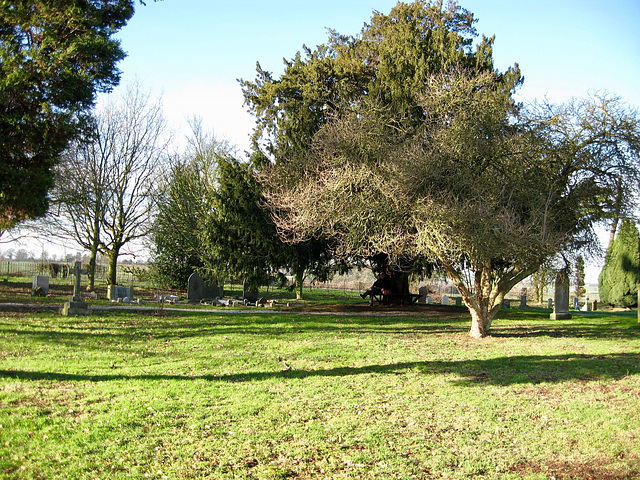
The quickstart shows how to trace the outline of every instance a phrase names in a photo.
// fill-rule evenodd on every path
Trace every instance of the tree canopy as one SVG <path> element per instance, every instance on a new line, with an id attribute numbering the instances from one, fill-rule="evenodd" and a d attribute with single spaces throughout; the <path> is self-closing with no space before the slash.
<path id="1" fill-rule="evenodd" d="M 70 140 L 76 136 L 83 123 L 84 114 L 94 103 L 96 92 L 108 91 L 118 83 L 120 74 L 115 65 L 125 56 L 117 39 L 111 38 L 134 14 L 133 1 L 123 0 L 79 1 L 28 0 L 24 1 L 2 2 L 0 17 L 0 228 L 4 230 L 25 219 L 44 215 L 47 209 L 47 193 L 53 183 L 52 168 Z"/>
<path id="2" fill-rule="evenodd" d="M 536 271 L 545 259 L 561 250 L 579 248 L 593 239 L 593 223 L 607 217 L 613 193 L 609 178 L 637 165 L 637 123 L 613 130 L 597 100 L 559 108 L 546 104 L 526 112 L 512 100 L 512 94 L 522 80 L 517 64 L 503 73 L 492 68 L 492 40 L 485 37 L 473 48 L 473 16 L 453 3 L 446 7 L 418 2 L 397 5 L 388 16 L 377 13 L 356 39 L 332 35 L 330 43 L 290 62 L 284 75 L 277 82 L 260 71 L 259 80 L 245 94 L 259 118 L 256 133 L 269 133 L 266 152 L 275 161 L 261 174 L 278 228 L 292 243 L 323 235 L 334 240 L 340 257 L 363 256 L 383 252 L 399 264 L 403 257 L 424 256 L 433 258 L 456 285 L 472 315 L 471 336 L 486 336 L 505 296 L 517 283 Z M 310 76 L 317 71 L 331 74 Z M 296 135 L 298 125 L 306 126 Z"/>
<path id="3" fill-rule="evenodd" d="M 150 238 L 152 260 L 161 284 L 174 288 L 185 288 L 191 274 L 204 266 L 205 251 L 202 238 L 205 219 L 213 213 L 211 194 L 216 188 L 216 173 L 218 158 L 231 155 L 231 147 L 227 142 L 219 140 L 212 135 L 203 131 L 201 118 L 193 118 L 190 122 L 193 134 L 188 138 L 187 150 L 184 154 L 173 159 L 168 169 L 163 175 L 156 200 L 158 208 Z"/>
<path id="4" fill-rule="evenodd" d="M 294 58 L 285 62 L 285 73 L 277 79 L 257 65 L 257 75 L 254 81 L 241 81 L 246 102 L 257 121 L 253 139 L 257 149 L 261 149 L 270 160 L 281 162 L 306 154 L 313 136 L 324 123 L 342 109 L 367 96 L 393 108 L 404 125 L 411 125 L 421 120 L 421 113 L 412 101 L 416 90 L 422 90 L 429 75 L 454 68 L 467 69 L 476 72 L 493 70 L 492 50 L 494 39 L 484 37 L 474 45 L 477 36 L 474 15 L 453 2 L 446 6 L 441 2 L 432 4 L 420 0 L 409 4 L 398 3 L 387 16 L 377 11 L 358 36 L 347 36 L 331 30 L 328 42 L 313 50 L 305 46 Z M 503 74 L 505 85 L 514 86 L 522 81 L 517 63 Z"/>

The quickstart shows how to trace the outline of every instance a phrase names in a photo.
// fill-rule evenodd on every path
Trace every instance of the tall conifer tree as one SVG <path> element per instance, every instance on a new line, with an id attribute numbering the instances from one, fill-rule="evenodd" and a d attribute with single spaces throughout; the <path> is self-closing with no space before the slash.
<path id="1" fill-rule="evenodd" d="M 624 219 L 621 224 L 618 235 L 609 247 L 606 258 L 605 265 L 599 277 L 599 293 L 601 301 L 605 303 L 627 307 L 638 306 L 638 285 L 640 281 L 640 237 L 636 225 L 630 219 Z"/>

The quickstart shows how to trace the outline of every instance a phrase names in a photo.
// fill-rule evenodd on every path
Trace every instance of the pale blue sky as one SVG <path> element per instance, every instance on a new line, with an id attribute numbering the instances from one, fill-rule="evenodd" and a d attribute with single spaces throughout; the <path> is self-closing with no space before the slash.
<path id="1" fill-rule="evenodd" d="M 242 150 L 247 147 L 253 120 L 242 107 L 242 97 L 236 78 L 254 79 L 256 61 L 277 76 L 282 72 L 282 58 L 292 58 L 304 43 L 312 47 L 327 40 L 326 27 L 333 28 L 344 34 L 357 34 L 375 9 L 387 14 L 397 2 L 389 0 L 327 0 L 320 2 L 240 0 L 232 1 L 204 0 L 165 0 L 138 7 L 133 19 L 118 35 L 129 57 L 120 64 L 124 81 L 136 78 L 145 86 L 163 94 L 167 115 L 180 132 L 186 131 L 185 116 L 201 116 L 206 127 L 237 145 Z M 591 90 L 605 90 L 620 95 L 633 105 L 640 106 L 640 0 L 466 0 L 459 3 L 476 15 L 478 33 L 496 36 L 494 55 L 496 66 L 502 70 L 515 62 L 519 63 L 526 82 L 518 95 L 524 100 L 547 98 L 559 102 L 574 96 L 582 96 Z"/>
<path id="2" fill-rule="evenodd" d="M 283 72 L 282 59 L 293 57 L 303 44 L 313 47 L 327 40 L 326 28 L 333 28 L 344 34 L 356 35 L 371 17 L 373 9 L 388 14 L 397 1 L 391 0 L 324 0 L 320 2 L 305 2 L 298 0 L 163 0 L 155 3 L 147 0 L 147 7 L 138 5 L 134 17 L 118 35 L 129 57 L 120 64 L 124 82 L 136 79 L 144 86 L 163 96 L 166 114 L 177 133 L 177 140 L 184 139 L 188 132 L 186 118 L 194 115 L 202 117 L 205 128 L 236 145 L 241 152 L 247 149 L 254 120 L 244 109 L 238 78 L 254 79 L 256 61 L 276 76 Z M 518 95 L 523 100 L 548 98 L 559 103 L 574 96 L 585 96 L 589 90 L 606 90 L 621 96 L 633 105 L 640 108 L 640 0 L 464 0 L 459 3 L 476 15 L 478 34 L 496 35 L 494 54 L 496 67 L 503 70 L 517 61 L 525 77 L 525 83 Z M 599 266 L 591 264 L 586 270 L 589 281 L 597 281 Z M 45 244 L 34 248 L 52 252 L 55 248 Z M 6 245 L 18 249 L 20 245 Z"/>

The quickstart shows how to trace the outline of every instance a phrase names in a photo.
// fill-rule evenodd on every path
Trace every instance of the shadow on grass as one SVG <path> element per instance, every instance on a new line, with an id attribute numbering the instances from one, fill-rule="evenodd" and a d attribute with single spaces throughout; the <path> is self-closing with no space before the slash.
<path id="1" fill-rule="evenodd" d="M 425 316 L 384 316 L 330 315 L 290 313 L 282 315 L 275 312 L 267 316 L 248 313 L 238 313 L 231 315 L 201 315 L 196 312 L 192 315 L 171 316 L 165 317 L 117 315 L 106 318 L 96 317 L 43 317 L 44 323 L 22 323 L 18 329 L 15 322 L 0 320 L 0 329 L 4 334 L 30 337 L 32 341 L 65 344 L 82 343 L 84 348 L 104 349 L 109 342 L 140 342 L 186 338 L 201 338 L 232 335 L 251 336 L 276 336 L 282 338 L 287 335 L 318 334 L 458 335 L 465 335 L 470 329 L 470 320 L 467 314 L 434 312 Z M 640 338 L 640 325 L 635 318 L 635 312 L 615 315 L 607 313 L 577 317 L 570 320 L 551 321 L 545 312 L 511 310 L 504 313 L 495 321 L 491 333 L 491 337 L 523 339 L 537 337 L 560 338 L 617 339 L 624 340 Z"/>
<path id="2" fill-rule="evenodd" d="M 452 381 L 458 385 L 467 386 L 485 384 L 505 386 L 518 384 L 557 383 L 571 381 L 617 380 L 627 376 L 640 374 L 640 354 L 626 354 L 619 353 L 607 355 L 582 355 L 516 356 L 482 360 L 408 362 L 383 365 L 370 365 L 359 367 L 341 367 L 329 369 L 307 370 L 300 370 L 292 368 L 278 371 L 250 372 L 222 375 L 196 375 L 192 376 L 155 374 L 141 375 L 85 375 L 48 372 L 36 372 L 12 370 L 0 370 L 0 377 L 13 378 L 24 380 L 77 381 L 99 382 L 129 380 L 139 380 L 160 381 L 165 380 L 186 381 L 199 380 L 234 383 L 264 381 L 275 379 L 303 379 L 313 377 L 343 377 L 357 375 L 403 375 L 409 372 L 427 375 L 457 375 Z"/>

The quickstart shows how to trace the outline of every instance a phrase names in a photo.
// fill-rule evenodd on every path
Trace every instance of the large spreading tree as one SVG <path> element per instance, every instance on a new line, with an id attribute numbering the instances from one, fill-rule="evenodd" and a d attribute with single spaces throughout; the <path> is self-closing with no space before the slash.
<path id="1" fill-rule="evenodd" d="M 262 75 L 266 103 L 253 102 L 263 126 L 267 126 L 272 139 L 266 142 L 276 160 L 261 174 L 280 232 L 293 242 L 319 237 L 333 238 L 342 257 L 364 256 L 383 251 L 393 260 L 415 255 L 434 258 L 457 287 L 472 315 L 471 336 L 486 336 L 505 296 L 517 283 L 536 271 L 542 262 L 557 251 L 580 248 L 593 239 L 592 223 L 607 217 L 613 195 L 611 178 L 637 166 L 637 127 L 632 122 L 614 132 L 594 100 L 581 109 L 576 103 L 560 108 L 545 104 L 525 117 L 511 96 L 521 79 L 517 65 L 503 73 L 493 69 L 490 38 L 473 46 L 473 16 L 453 3 L 447 7 L 416 2 L 409 5 L 399 3 L 388 16 L 377 13 L 356 39 L 333 35 L 330 44 L 290 63 L 281 81 Z M 295 136 L 295 125 L 312 125 L 316 128 L 302 128 L 309 135 Z M 277 102 L 270 99 L 278 91 Z"/>
<path id="2" fill-rule="evenodd" d="M 258 64 L 256 80 L 242 82 L 245 100 L 257 120 L 254 135 L 255 158 L 264 160 L 255 164 L 267 171 L 272 163 L 298 173 L 286 180 L 291 184 L 304 177 L 313 161 L 309 155 L 315 134 L 336 115 L 357 103 L 365 96 L 377 99 L 381 104 L 397 112 L 396 129 L 415 129 L 423 115 L 413 102 L 414 93 L 428 75 L 452 68 L 464 68 L 476 72 L 493 70 L 491 54 L 494 39 L 482 37 L 477 43 L 473 15 L 453 2 L 448 6 L 418 1 L 410 4 L 399 3 L 388 16 L 377 12 L 358 37 L 344 36 L 332 30 L 327 43 L 312 50 L 306 47 L 292 59 L 285 62 L 285 73 L 276 79 Z M 312 235 L 292 245 L 292 254 L 297 249 L 319 253 L 314 259 L 329 258 L 339 246 L 334 240 L 320 235 Z M 521 81 L 519 70 L 516 65 L 501 75 L 502 88 L 511 88 Z M 424 264 L 424 257 L 417 263 L 413 254 L 395 261 L 397 267 Z M 388 258 L 383 250 L 369 249 L 366 258 Z"/>
<path id="3" fill-rule="evenodd" d="M 125 56 L 118 40 L 111 37 L 124 26 L 134 12 L 132 0 L 22 0 L 1 2 L 0 11 L 0 231 L 10 228 L 22 220 L 44 215 L 48 206 L 47 193 L 53 185 L 53 167 L 71 139 L 75 138 L 82 126 L 86 111 L 92 107 L 97 92 L 108 91 L 119 82 L 119 72 L 115 64 Z"/>

